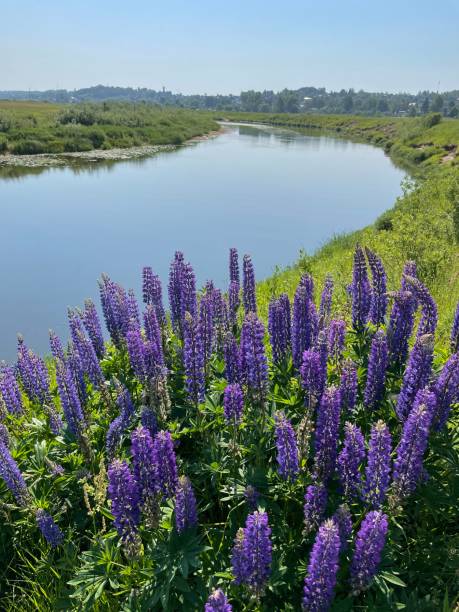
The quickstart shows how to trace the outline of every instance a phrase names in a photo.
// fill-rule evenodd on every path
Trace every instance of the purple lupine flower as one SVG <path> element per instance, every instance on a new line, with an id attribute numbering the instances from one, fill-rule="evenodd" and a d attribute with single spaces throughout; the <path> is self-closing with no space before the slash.
<path id="1" fill-rule="evenodd" d="M 304 287 L 306 289 L 306 293 L 309 301 L 313 301 L 314 299 L 314 282 L 313 278 L 310 273 L 306 273 L 302 275 L 300 280 L 299 285 L 300 286 Z"/>
<path id="2" fill-rule="evenodd" d="M 271 300 L 269 305 L 268 326 L 272 350 L 273 360 L 274 364 L 280 364 L 287 354 L 290 342 L 290 328 L 291 324 L 290 317 L 290 305 L 288 297 L 284 294 L 285 297 Z"/>
<path id="3" fill-rule="evenodd" d="M 100 359 L 105 355 L 105 348 L 102 330 L 98 314 L 95 305 L 92 300 L 88 299 L 85 302 L 84 310 L 81 314 L 84 326 L 92 343 L 97 356 Z"/>
<path id="4" fill-rule="evenodd" d="M 300 370 L 302 386 L 306 393 L 306 405 L 310 408 L 314 407 L 319 402 L 322 395 L 326 379 L 326 375 L 322 368 L 321 355 L 315 350 L 309 349 L 304 351 L 302 364 Z"/>
<path id="5" fill-rule="evenodd" d="M 11 414 L 21 414 L 23 411 L 23 406 L 21 394 L 16 378 L 15 373 L 13 368 L 9 366 L 0 364 L 0 396 L 7 410 Z"/>
<path id="6" fill-rule="evenodd" d="M 277 454 L 278 472 L 282 478 L 287 479 L 296 480 L 299 470 L 299 459 L 297 443 L 295 433 L 291 423 L 282 412 L 278 412 L 275 418 L 275 431 Z"/>
<path id="7" fill-rule="evenodd" d="M 453 323 L 451 330 L 450 342 L 451 346 L 451 350 L 454 354 L 459 351 L 459 302 L 458 302 L 455 313 Z"/>
<path id="8" fill-rule="evenodd" d="M 73 376 L 66 364 L 58 359 L 56 362 L 56 377 L 57 385 L 62 407 L 69 430 L 76 438 L 81 438 L 86 427 L 85 419 L 83 410 Z"/>
<path id="9" fill-rule="evenodd" d="M 87 386 L 85 378 L 85 373 L 79 355 L 71 341 L 69 341 L 67 348 L 65 361 L 68 368 L 71 373 L 78 391 L 79 396 L 82 403 L 86 402 L 87 394 Z"/>
<path id="10" fill-rule="evenodd" d="M 373 411 L 378 405 L 384 395 L 386 374 L 388 363 L 388 348 L 385 333 L 381 330 L 377 330 L 372 341 L 368 363 L 367 380 L 364 395 L 364 403 L 366 408 Z"/>
<path id="11" fill-rule="evenodd" d="M 178 479 L 178 483 L 175 498 L 175 523 L 177 532 L 181 533 L 187 529 L 197 526 L 198 522 L 196 499 L 190 480 L 186 476 L 182 476 Z"/>
<path id="12" fill-rule="evenodd" d="M 131 439 L 131 446 L 133 473 L 136 482 L 139 488 L 141 506 L 145 509 L 156 495 L 158 491 L 157 468 L 154 461 L 153 440 L 148 430 L 144 426 L 140 426 L 132 432 Z"/>
<path id="13" fill-rule="evenodd" d="M 64 535 L 51 516 L 46 512 L 42 509 L 38 509 L 36 513 L 36 522 L 42 534 L 50 546 L 54 548 L 60 545 L 64 539 Z"/>
<path id="14" fill-rule="evenodd" d="M 9 434 L 7 427 L 2 423 L 0 423 L 0 445 L 3 444 L 8 449 L 10 445 L 10 441 Z"/>
<path id="15" fill-rule="evenodd" d="M 266 396 L 268 380 L 268 368 L 264 345 L 264 335 L 265 331 L 263 325 L 254 312 L 250 312 L 246 316 L 242 325 L 241 338 L 241 358 L 243 371 L 247 385 L 253 395 L 259 402 L 263 402 Z"/>
<path id="16" fill-rule="evenodd" d="M 115 518 L 114 523 L 120 537 L 125 544 L 130 545 L 135 543 L 137 536 L 137 532 L 140 521 L 140 494 L 139 487 L 131 472 L 127 463 L 116 459 L 110 465 L 108 469 L 108 496 L 111 501 L 111 511 Z"/>
<path id="17" fill-rule="evenodd" d="M 367 269 L 364 252 L 360 246 L 356 246 L 354 254 L 353 277 L 353 281 L 351 285 L 352 307 L 352 323 L 355 330 L 358 331 L 362 330 L 366 323 L 370 307 L 371 293 L 370 284 L 368 278 Z"/>
<path id="18" fill-rule="evenodd" d="M 406 360 L 408 354 L 409 340 L 413 330 L 414 324 L 414 318 L 416 307 L 416 300 L 411 291 L 402 290 L 391 294 L 394 300 L 387 331 L 387 336 L 391 362 L 398 364 L 403 364 Z"/>
<path id="19" fill-rule="evenodd" d="M 242 415 L 244 402 L 243 392 L 241 387 L 237 382 L 229 385 L 225 388 L 224 395 L 224 412 L 225 420 L 229 423 L 236 425 L 240 423 Z"/>
<path id="20" fill-rule="evenodd" d="M 304 507 L 304 516 L 305 532 L 306 534 L 318 527 L 324 516 L 327 504 L 328 496 L 326 487 L 321 484 L 313 485 L 308 485 L 304 499 L 305 502 Z"/>
<path id="21" fill-rule="evenodd" d="M 245 254 L 243 258 L 243 301 L 245 313 L 246 315 L 250 313 L 257 313 L 255 278 L 253 264 L 250 255 Z"/>
<path id="22" fill-rule="evenodd" d="M 445 426 L 449 416 L 451 406 L 459 401 L 459 353 L 454 353 L 445 364 L 433 388 L 437 401 L 434 419 L 434 426 L 436 430 L 440 430 Z"/>
<path id="23" fill-rule="evenodd" d="M 287 345 L 289 348 L 291 345 L 291 305 L 289 297 L 286 293 L 282 293 L 278 299 L 281 305 L 283 313 L 284 319 L 284 323 L 286 331 Z"/>
<path id="24" fill-rule="evenodd" d="M 186 385 L 189 399 L 196 405 L 200 403 L 204 400 L 205 390 L 205 365 L 202 335 L 199 323 L 193 319 L 190 313 L 186 313 L 185 317 L 184 334 L 184 346 L 183 355 L 186 379 Z"/>
<path id="25" fill-rule="evenodd" d="M 17 371 L 24 389 L 27 395 L 32 402 L 41 404 L 50 403 L 51 401 L 49 389 L 49 380 L 47 368 L 43 360 L 27 348 L 22 337 L 18 337 L 18 350 Z"/>
<path id="26" fill-rule="evenodd" d="M 398 417 L 401 421 L 405 420 L 413 404 L 416 395 L 418 391 L 428 385 L 431 375 L 433 356 L 433 348 L 434 344 L 432 335 L 427 334 L 418 338 L 417 339 L 410 354 L 404 375 L 400 392 L 395 409 Z"/>
<path id="27" fill-rule="evenodd" d="M 299 369 L 301 365 L 304 351 L 309 349 L 314 345 L 316 337 L 318 325 L 318 319 L 314 304 L 310 299 L 306 288 L 300 284 L 295 293 L 293 305 L 292 325 L 291 340 L 293 361 L 295 368 Z"/>
<path id="28" fill-rule="evenodd" d="M 321 330 L 318 334 L 315 348 L 318 352 L 320 356 L 321 370 L 324 376 L 324 382 L 326 381 L 327 375 L 328 351 L 328 341 L 327 334 L 325 330 Z"/>
<path id="29" fill-rule="evenodd" d="M 372 507 L 377 508 L 381 506 L 385 499 L 390 478 L 391 462 L 391 434 L 386 424 L 381 419 L 377 423 L 372 426 L 368 454 L 368 459 L 365 474 L 365 484 L 363 494 L 364 498 Z"/>
<path id="30" fill-rule="evenodd" d="M 239 264 L 238 257 L 238 252 L 236 248 L 230 248 L 229 261 L 229 271 L 230 283 L 233 282 L 237 283 L 239 286 L 240 282 Z"/>
<path id="31" fill-rule="evenodd" d="M 239 283 L 235 281 L 231 281 L 229 287 L 228 293 L 229 311 L 229 318 L 232 325 L 236 323 L 237 319 L 237 315 L 240 304 L 240 288 Z"/>
<path id="32" fill-rule="evenodd" d="M 209 597 L 206 603 L 204 612 L 232 612 L 232 607 L 224 593 L 221 589 L 215 589 Z"/>
<path id="33" fill-rule="evenodd" d="M 303 610 L 310 612 L 327 612 L 329 609 L 334 596 L 334 592 L 339 564 L 340 538 L 338 527 L 331 518 L 322 524 L 317 534 L 310 556 L 307 573 L 304 583 L 304 594 L 302 602 Z"/>
<path id="34" fill-rule="evenodd" d="M 314 469 L 315 475 L 325 482 L 330 478 L 335 470 L 340 419 L 341 403 L 341 397 L 339 388 L 333 387 L 329 387 L 324 392 L 319 405 L 315 433 L 315 446 Z"/>
<path id="35" fill-rule="evenodd" d="M 365 449 L 364 438 L 361 429 L 356 425 L 346 421 L 345 426 L 345 434 L 343 447 L 337 459 L 337 467 L 340 481 L 345 498 L 350 501 L 359 496 L 361 487 L 361 476 L 359 470 L 361 464 L 365 456 Z"/>
<path id="36" fill-rule="evenodd" d="M 182 318 L 187 311 L 194 317 L 197 312 L 196 281 L 194 271 L 190 263 L 186 262 L 184 267 L 182 307 L 183 307 Z"/>
<path id="37" fill-rule="evenodd" d="M 423 458 L 427 445 L 430 428 L 436 405 L 436 395 L 432 392 L 425 389 L 418 392 L 413 406 L 404 424 L 400 441 L 397 448 L 397 455 L 394 461 L 393 476 L 393 485 L 398 498 L 405 497 L 414 491 L 423 474 Z"/>
<path id="38" fill-rule="evenodd" d="M 370 511 L 366 516 L 362 523 L 359 531 L 356 536 L 355 549 L 350 568 L 351 578 L 351 586 L 355 594 L 359 593 L 369 586 L 377 572 L 381 559 L 382 551 L 384 547 L 386 539 L 388 527 L 388 523 L 387 516 L 379 511 Z"/>
<path id="39" fill-rule="evenodd" d="M 149 352 L 150 352 L 158 368 L 164 366 L 164 358 L 160 325 L 157 316 L 156 311 L 152 305 L 147 305 L 144 315 L 144 323 L 146 339 L 151 345 Z"/>
<path id="40" fill-rule="evenodd" d="M 79 356 L 82 367 L 89 379 L 94 386 L 99 387 L 104 384 L 105 380 L 93 345 L 89 338 L 85 335 L 80 318 L 76 312 L 69 309 L 68 313 L 69 325 L 73 344 Z"/>
<path id="41" fill-rule="evenodd" d="M 166 323 L 166 316 L 163 304 L 162 295 L 162 285 L 159 276 L 153 273 L 151 267 L 143 267 L 143 281 L 142 288 L 143 300 L 145 304 L 150 305 L 154 308 L 158 323 L 163 327 Z"/>
<path id="42" fill-rule="evenodd" d="M 212 354 L 214 347 L 214 307 L 213 294 L 206 292 L 201 299 L 199 311 L 199 323 L 202 341 L 204 363 L 207 364 Z"/>
<path id="43" fill-rule="evenodd" d="M 116 346 L 120 346 L 123 339 L 130 326 L 130 320 L 128 304 L 128 297 L 124 289 L 118 284 L 112 281 L 108 276 L 103 274 L 99 282 L 99 287 L 101 304 L 104 317 L 108 331 L 113 342 Z"/>
<path id="44" fill-rule="evenodd" d="M 429 291 L 426 286 L 415 277 L 405 276 L 405 279 L 419 304 L 420 304 L 422 314 L 417 333 L 418 338 L 426 334 L 434 334 L 435 332 L 438 320 L 438 315 L 437 306 Z"/>
<path id="45" fill-rule="evenodd" d="M 346 504 L 341 504 L 338 508 L 332 518 L 337 526 L 339 531 L 341 547 L 340 545 L 340 552 L 344 552 L 348 548 L 348 543 L 352 533 L 352 517 L 349 508 Z"/>
<path id="46" fill-rule="evenodd" d="M 340 388 L 343 410 L 352 411 L 355 407 L 357 397 L 358 381 L 356 366 L 352 360 L 346 360 L 343 365 L 340 381 Z"/>
<path id="47" fill-rule="evenodd" d="M 387 282 L 385 270 L 381 260 L 377 255 L 368 248 L 365 249 L 372 277 L 372 283 L 370 304 L 369 313 L 369 319 L 375 326 L 379 326 L 384 323 L 387 307 Z"/>
<path id="48" fill-rule="evenodd" d="M 138 304 L 133 290 L 129 288 L 127 295 L 127 308 L 129 319 L 129 327 L 135 326 L 136 327 L 140 326 L 140 313 Z"/>
<path id="49" fill-rule="evenodd" d="M 341 359 L 345 344 L 346 328 L 346 321 L 339 319 L 330 321 L 328 329 L 328 350 L 331 357 L 336 363 Z"/>
<path id="50" fill-rule="evenodd" d="M 230 384 L 242 381 L 241 380 L 241 360 L 240 351 L 236 340 L 231 332 L 228 332 L 225 337 L 224 350 L 225 372 L 225 378 Z"/>
<path id="51" fill-rule="evenodd" d="M 157 481 L 159 489 L 165 497 L 173 497 L 177 484 L 177 468 L 174 447 L 170 432 L 166 431 L 159 431 L 155 437 L 153 443 L 153 463 L 155 467 Z"/>
<path id="52" fill-rule="evenodd" d="M 258 501 L 260 496 L 259 492 L 251 485 L 247 485 L 245 489 L 243 494 L 246 502 L 248 506 L 252 511 L 256 509 L 258 505 Z"/>
<path id="53" fill-rule="evenodd" d="M 51 353 L 55 359 L 60 359 L 65 362 L 65 355 L 63 347 L 60 338 L 56 335 L 54 331 L 50 330 L 49 333 Z"/>
<path id="54" fill-rule="evenodd" d="M 153 409 L 147 406 L 142 408 L 141 417 L 141 425 L 148 430 L 153 439 L 156 434 L 157 434 L 158 430 L 158 424 L 156 415 Z"/>
<path id="55" fill-rule="evenodd" d="M 332 305 L 334 284 L 333 279 L 331 275 L 327 275 L 325 279 L 323 290 L 321 296 L 319 311 L 319 323 L 321 328 L 327 328 L 330 320 Z"/>
<path id="56" fill-rule="evenodd" d="M 270 541 L 271 530 L 269 526 L 267 513 L 263 511 L 256 511 L 247 517 L 245 528 L 238 532 L 233 550 L 232 560 L 233 572 L 236 584 L 244 584 L 250 588 L 254 595 L 258 598 L 263 594 L 267 581 L 271 572 L 272 550 L 271 539 Z"/>
<path id="57" fill-rule="evenodd" d="M 184 255 L 181 251 L 176 251 L 170 266 L 168 290 L 171 318 L 173 326 L 177 330 L 181 329 L 182 318 L 184 313 L 183 308 L 183 300 L 184 268 L 185 264 Z"/>
<path id="58" fill-rule="evenodd" d="M 113 459 L 115 455 L 119 445 L 121 437 L 125 430 L 125 424 L 120 414 L 110 422 L 106 435 L 106 453 L 109 460 Z"/>
<path id="59" fill-rule="evenodd" d="M 30 495 L 28 491 L 27 486 L 20 470 L 17 464 L 6 445 L 0 442 L 0 476 L 14 497 L 19 506 L 26 506 L 30 500 Z"/>

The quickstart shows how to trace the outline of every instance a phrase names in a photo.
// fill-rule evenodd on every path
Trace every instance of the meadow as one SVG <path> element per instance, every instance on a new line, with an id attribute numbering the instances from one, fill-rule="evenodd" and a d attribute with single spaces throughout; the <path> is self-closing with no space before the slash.
<path id="1" fill-rule="evenodd" d="M 236 249 L 230 251 L 227 292 L 209 283 L 197 292 L 193 268 L 179 251 L 171 261 L 166 312 L 161 282 L 150 267 L 143 268 L 143 303 L 105 275 L 99 281 L 102 312 L 111 341 L 104 343 L 101 323 L 92 301 L 69 311 L 70 342 L 67 347 L 50 331 L 51 358 L 46 362 L 27 348 L 26 339 L 19 338 L 17 363 L 0 369 L 2 406 L 0 480 L 2 523 L 0 541 L 2 609 L 149 610 L 395 610 L 453 610 L 457 602 L 457 518 L 458 468 L 459 308 L 447 340 L 434 350 L 438 309 L 413 260 L 405 262 L 401 283 L 394 285 L 379 255 L 358 245 L 351 257 L 345 300 L 335 298 L 335 279 L 302 272 L 292 300 L 272 285 L 268 306 L 264 284 L 257 289 L 253 261 L 245 254 L 241 265 Z"/>
<path id="2" fill-rule="evenodd" d="M 68 105 L 21 101 L 0 101 L 0 154 L 9 153 L 19 155 L 46 153 L 62 153 L 86 151 L 100 149 L 122 148 L 145 145 L 180 144 L 189 139 L 219 129 L 211 116 L 188 110 L 170 109 L 144 103 L 133 104 L 127 103 L 111 103 Z"/>

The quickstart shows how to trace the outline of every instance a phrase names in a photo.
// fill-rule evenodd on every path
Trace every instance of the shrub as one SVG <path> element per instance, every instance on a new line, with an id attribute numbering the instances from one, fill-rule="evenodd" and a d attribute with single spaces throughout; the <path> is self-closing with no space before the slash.
<path id="1" fill-rule="evenodd" d="M 430 128 L 436 125 L 441 122 L 442 118 L 442 117 L 441 113 L 437 112 L 435 113 L 430 113 L 423 117 L 422 120 L 422 125 L 427 128 Z"/>
<path id="2" fill-rule="evenodd" d="M 24 140 L 13 144 L 12 151 L 14 154 L 21 155 L 35 154 L 44 153 L 46 150 L 45 144 L 43 142 L 35 140 Z"/>

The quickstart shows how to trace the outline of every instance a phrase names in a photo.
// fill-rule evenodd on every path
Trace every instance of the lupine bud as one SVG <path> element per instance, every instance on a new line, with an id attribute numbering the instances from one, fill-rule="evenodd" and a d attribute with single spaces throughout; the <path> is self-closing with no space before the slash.
<path id="1" fill-rule="evenodd" d="M 204 360 L 204 363 L 208 363 L 212 354 L 214 347 L 214 305 L 212 293 L 205 293 L 201 299 L 199 313 L 199 324 L 201 335 Z"/>
<path id="2" fill-rule="evenodd" d="M 445 426 L 449 416 L 451 406 L 459 401 L 459 353 L 455 353 L 449 359 L 444 366 L 433 388 L 437 401 L 434 419 L 434 426 L 436 430 L 440 430 Z"/>
<path id="3" fill-rule="evenodd" d="M 143 287 L 142 285 L 143 299 L 144 303 L 153 307 L 159 324 L 162 326 L 166 324 L 166 317 L 163 304 L 162 295 L 162 287 L 160 279 L 157 275 L 155 275 L 150 267 L 144 267 L 143 270 Z"/>
<path id="4" fill-rule="evenodd" d="M 241 362 L 240 351 L 236 340 L 232 334 L 228 332 L 225 337 L 224 351 L 225 369 L 225 377 L 229 384 L 241 382 Z"/>
<path id="5" fill-rule="evenodd" d="M 340 388 L 343 410 L 352 411 L 355 407 L 357 395 L 358 383 L 356 365 L 350 360 L 344 361 L 340 382 Z"/>
<path id="6" fill-rule="evenodd" d="M 365 476 L 364 498 L 372 507 L 377 508 L 381 506 L 385 499 L 390 477 L 391 434 L 385 423 L 381 419 L 371 428 L 371 434 L 368 453 L 368 459 Z"/>
<path id="7" fill-rule="evenodd" d="M 314 282 L 313 277 L 308 273 L 304 273 L 306 274 L 303 274 L 298 285 L 305 288 L 307 297 L 309 301 L 313 301 L 314 299 Z"/>
<path id="8" fill-rule="evenodd" d="M 365 450 L 363 434 L 359 427 L 351 423 L 347 422 L 345 425 L 345 434 L 343 447 L 338 457 L 337 464 L 338 472 L 344 496 L 347 500 L 351 501 L 360 494 L 361 484 L 361 478 L 359 468 L 365 456 Z"/>
<path id="9" fill-rule="evenodd" d="M 192 485 L 189 479 L 185 476 L 181 476 L 178 481 L 175 499 L 175 521 L 177 532 L 181 533 L 187 529 L 195 527 L 198 523 L 196 501 Z"/>
<path id="10" fill-rule="evenodd" d="M 356 594 L 366 589 L 371 583 L 376 574 L 381 560 L 381 556 L 385 543 L 387 534 L 388 526 L 387 516 L 381 512 L 377 511 L 370 511 L 363 521 L 359 531 L 356 537 L 355 549 L 350 568 L 351 578 L 351 587 Z"/>
<path id="11" fill-rule="evenodd" d="M 330 320 L 332 304 L 334 283 L 332 277 L 327 274 L 324 284 L 323 290 L 321 296 L 319 311 L 319 324 L 322 329 L 327 328 Z"/>
<path id="12" fill-rule="evenodd" d="M 103 357 L 105 353 L 105 348 L 102 330 L 98 314 L 95 305 L 92 300 L 88 299 L 85 302 L 85 306 L 84 310 L 81 314 L 82 320 L 93 346 L 97 356 L 99 359 Z"/>
<path id="13" fill-rule="evenodd" d="M 295 480 L 299 472 L 299 462 L 298 451 L 295 433 L 290 421 L 285 416 L 282 412 L 278 412 L 275 418 L 275 431 L 277 454 L 278 472 L 282 478 Z"/>
<path id="14" fill-rule="evenodd" d="M 137 532 L 140 521 L 140 495 L 139 488 L 126 462 L 118 460 L 114 460 L 110 465 L 108 471 L 108 495 L 111 501 L 111 511 L 115 518 L 114 523 L 119 535 L 124 543 L 129 546 L 135 544 L 137 537 Z"/>
<path id="15" fill-rule="evenodd" d="M 63 347 L 61 342 L 58 336 L 51 330 L 49 331 L 51 354 L 56 359 L 60 359 L 65 362 L 65 355 Z"/>
<path id="16" fill-rule="evenodd" d="M 341 402 L 341 398 L 339 389 L 334 387 L 329 387 L 324 391 L 318 408 L 318 412 L 315 435 L 315 446 L 314 471 L 316 476 L 325 482 L 331 477 L 335 469 L 340 420 Z"/>
<path id="17" fill-rule="evenodd" d="M 85 418 L 77 390 L 74 381 L 73 377 L 67 366 L 61 360 L 56 360 L 56 379 L 63 412 L 70 432 L 77 438 L 81 438 L 86 428 Z"/>
<path id="18" fill-rule="evenodd" d="M 0 476 L 14 497 L 19 506 L 26 506 L 30 500 L 30 495 L 28 491 L 27 486 L 17 464 L 6 445 L 0 442 Z"/>
<path id="19" fill-rule="evenodd" d="M 0 396 L 3 401 L 5 406 L 9 413 L 17 415 L 23 413 L 23 406 L 21 394 L 15 375 L 13 368 L 7 365 L 3 366 L 0 363 Z"/>
<path id="20" fill-rule="evenodd" d="M 239 286 L 240 282 L 239 264 L 238 257 L 238 252 L 236 248 L 230 248 L 229 263 L 229 270 L 230 282 L 236 282 Z"/>
<path id="21" fill-rule="evenodd" d="M 205 612 L 232 612 L 232 607 L 229 603 L 224 593 L 221 589 L 215 589 L 209 597 L 205 605 Z"/>
<path id="22" fill-rule="evenodd" d="M 344 348 L 345 344 L 346 324 L 344 320 L 332 320 L 329 325 L 328 332 L 328 350 L 331 358 L 336 362 L 340 361 Z"/>
<path id="23" fill-rule="evenodd" d="M 387 306 L 387 285 L 386 274 L 381 259 L 374 253 L 370 249 L 366 248 L 366 253 L 372 276 L 372 284 L 369 314 L 369 319 L 375 326 L 379 326 L 384 323 Z"/>
<path id="24" fill-rule="evenodd" d="M 425 335 L 418 338 L 417 339 L 409 357 L 396 407 L 396 413 L 400 420 L 404 421 L 408 415 L 409 411 L 412 406 L 416 395 L 418 391 L 428 385 L 430 379 L 433 357 L 433 335 Z"/>
<path id="25" fill-rule="evenodd" d="M 204 400 L 205 388 L 205 370 L 204 353 L 202 336 L 199 324 L 192 317 L 190 313 L 186 313 L 185 317 L 184 334 L 184 349 L 183 354 L 185 370 L 187 391 L 190 401 L 197 405 Z"/>
<path id="26" fill-rule="evenodd" d="M 301 365 L 304 351 L 309 349 L 314 345 L 316 338 L 318 326 L 318 316 L 314 304 L 310 299 L 306 288 L 300 284 L 295 293 L 293 306 L 292 327 L 292 332 L 291 336 L 293 361 L 295 368 L 299 369 Z"/>
<path id="27" fill-rule="evenodd" d="M 9 433 L 7 427 L 2 423 L 0 423 L 0 445 L 2 444 L 8 449 L 9 449 L 10 443 Z"/>
<path id="28" fill-rule="evenodd" d="M 326 379 L 326 372 L 323 371 L 323 365 L 320 353 L 315 350 L 310 349 L 305 351 L 304 350 L 302 363 L 300 370 L 302 386 L 305 391 L 306 399 L 306 405 L 310 408 L 314 407 L 321 399 Z"/>
<path id="29" fill-rule="evenodd" d="M 177 484 L 177 469 L 175 452 L 171 434 L 167 431 L 160 431 L 155 437 L 153 443 L 153 462 L 156 472 L 156 478 L 159 489 L 165 497 L 172 497 L 175 492 Z"/>
<path id="30" fill-rule="evenodd" d="M 248 506 L 252 511 L 256 509 L 258 505 L 258 501 L 260 496 L 259 492 L 251 485 L 247 485 L 244 491 L 244 497 Z"/>
<path id="31" fill-rule="evenodd" d="M 451 346 L 451 351 L 454 353 L 459 351 L 459 302 L 456 309 L 452 327 L 451 332 L 450 340 Z"/>
<path id="32" fill-rule="evenodd" d="M 255 278 L 253 264 L 250 256 L 246 254 L 243 258 L 243 301 L 245 313 L 246 315 L 250 313 L 257 313 Z"/>
<path id="33" fill-rule="evenodd" d="M 307 574 L 304 583 L 303 610 L 310 612 L 327 612 L 329 609 L 334 596 L 338 566 L 340 547 L 340 538 L 338 528 L 333 520 L 327 520 L 321 526 L 317 534 L 310 556 Z"/>
<path id="34" fill-rule="evenodd" d="M 230 324 L 235 325 L 240 304 L 240 288 L 239 284 L 235 281 L 231 281 L 228 292 L 229 312 Z"/>
<path id="35" fill-rule="evenodd" d="M 338 508 L 332 518 L 337 526 L 339 531 L 341 547 L 340 545 L 340 553 L 346 550 L 348 546 L 348 542 L 351 536 L 352 532 L 352 518 L 350 513 L 349 508 L 346 504 L 341 504 Z"/>
<path id="36" fill-rule="evenodd" d="M 370 307 L 371 293 L 367 272 L 367 268 L 364 253 L 361 247 L 357 246 L 354 253 L 353 280 L 351 287 L 352 305 L 352 321 L 354 329 L 358 331 L 362 330 L 366 323 Z"/>
<path id="37" fill-rule="evenodd" d="M 400 441 L 397 450 L 397 455 L 394 462 L 393 475 L 393 481 L 396 497 L 400 499 L 407 496 L 414 491 L 423 474 L 423 458 L 427 445 L 430 427 L 436 405 L 436 399 L 435 394 L 425 389 L 418 392 L 413 406 L 404 424 Z"/>
<path id="38" fill-rule="evenodd" d="M 309 456 L 311 435 L 314 429 L 311 411 L 307 409 L 297 428 L 297 439 L 299 459 L 303 470 L 307 470 L 307 464 Z"/>
<path id="39" fill-rule="evenodd" d="M 264 345 L 264 326 L 253 311 L 246 315 L 243 324 L 241 334 L 241 357 L 243 369 L 248 388 L 254 396 L 258 402 L 263 402 L 266 397 L 268 378 L 268 368 Z"/>
<path id="40" fill-rule="evenodd" d="M 306 534 L 318 527 L 324 516 L 327 504 L 327 490 L 322 484 L 308 485 L 304 499 L 305 502 L 304 507 L 304 516 L 305 532 Z"/>
<path id="41" fill-rule="evenodd" d="M 233 572 L 237 584 L 244 584 L 249 587 L 255 597 L 259 598 L 263 593 L 268 579 L 271 572 L 272 548 L 270 537 L 271 531 L 268 522 L 268 516 L 266 512 L 262 511 L 260 512 L 256 511 L 247 517 L 245 528 L 242 530 L 242 534 L 238 532 L 232 556 Z"/>
<path id="42" fill-rule="evenodd" d="M 229 385 L 225 388 L 224 395 L 224 412 L 225 420 L 230 424 L 238 425 L 241 420 L 243 409 L 244 400 L 242 388 L 237 382 Z"/>
<path id="43" fill-rule="evenodd" d="M 386 336 L 382 330 L 378 330 L 375 335 L 372 341 L 368 364 L 367 380 L 364 395 L 364 403 L 366 408 L 373 410 L 377 407 L 384 394 L 386 374 L 388 363 L 388 350 Z"/>
<path id="44" fill-rule="evenodd" d="M 290 329 L 291 325 L 290 316 L 290 303 L 287 295 L 283 294 L 280 298 L 272 300 L 269 305 L 268 328 L 270 336 L 270 340 L 272 349 L 273 361 L 276 364 L 280 364 L 287 354 L 290 343 Z"/>
<path id="45" fill-rule="evenodd" d="M 438 318 L 438 313 L 436 304 L 427 288 L 417 278 L 406 276 L 405 278 L 414 295 L 421 307 L 422 314 L 417 333 L 418 338 L 426 334 L 434 334 L 436 329 Z"/>
<path id="46" fill-rule="evenodd" d="M 49 545 L 54 548 L 58 546 L 63 542 L 64 536 L 61 530 L 56 524 L 51 516 L 42 509 L 38 509 L 36 513 L 36 521 L 39 528 L 42 534 L 45 538 Z"/>
<path id="47" fill-rule="evenodd" d="M 416 307 L 416 300 L 410 291 L 403 290 L 391 294 L 394 300 L 387 332 L 388 342 L 391 362 L 398 364 L 403 364 L 406 360 L 408 353 L 409 339 L 412 333 L 414 325 L 414 318 Z"/>

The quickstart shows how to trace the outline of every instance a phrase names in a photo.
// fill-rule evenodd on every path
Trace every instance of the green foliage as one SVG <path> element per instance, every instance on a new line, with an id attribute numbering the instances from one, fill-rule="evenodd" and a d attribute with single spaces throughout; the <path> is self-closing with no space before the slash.
<path id="1" fill-rule="evenodd" d="M 432 112 L 434 113 L 430 113 L 424 117 L 423 117 L 422 121 L 423 125 L 427 128 L 431 128 L 441 122 L 442 116 L 441 114 L 437 112 L 438 113 Z"/>

